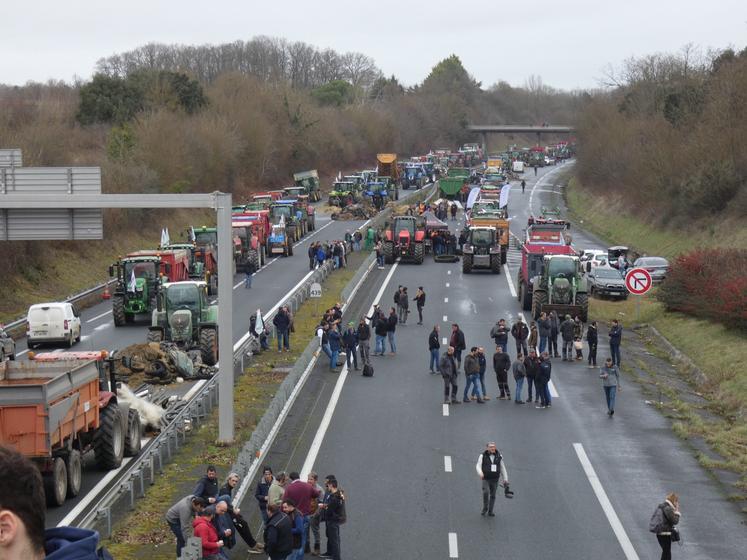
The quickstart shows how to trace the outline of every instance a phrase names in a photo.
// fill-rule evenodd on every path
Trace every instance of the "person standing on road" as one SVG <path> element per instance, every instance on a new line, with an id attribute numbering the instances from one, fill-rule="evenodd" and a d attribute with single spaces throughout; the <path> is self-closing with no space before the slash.
<path id="1" fill-rule="evenodd" d="M 508 371 L 511 366 L 511 361 L 509 355 L 505 352 L 501 346 L 497 346 L 496 351 L 493 356 L 493 365 L 500 392 L 498 400 L 511 399 L 509 384 L 508 386 Z"/>
<path id="2" fill-rule="evenodd" d="M 351 357 L 355 372 L 359 370 L 358 364 L 357 349 L 358 341 L 355 326 L 353 322 L 349 322 L 342 336 L 342 341 L 346 354 L 346 364 L 349 370 L 351 366 Z"/>
<path id="3" fill-rule="evenodd" d="M 465 387 L 463 393 L 463 403 L 470 403 L 471 401 L 468 394 L 471 387 L 477 390 L 477 403 L 484 403 L 478 384 L 479 382 L 479 372 L 478 347 L 472 347 L 469 354 L 465 358 L 464 366 L 465 378 Z"/>
<path id="4" fill-rule="evenodd" d="M 576 360 L 579 361 L 583 360 L 583 345 L 582 341 L 583 337 L 583 324 L 577 315 L 574 319 L 574 347 L 576 354 Z"/>
<path id="5" fill-rule="evenodd" d="M 477 355 L 479 366 L 479 386 L 483 401 L 491 400 L 487 394 L 485 382 L 486 362 L 485 352 L 483 347 L 478 347 L 478 351 Z M 476 391 L 477 387 L 476 386 L 472 393 L 473 401 L 476 397 Z"/>
<path id="6" fill-rule="evenodd" d="M 450 207 L 450 209 L 452 221 L 456 221 L 457 210 L 457 206 L 455 202 L 453 202 Z"/>
<path id="7" fill-rule="evenodd" d="M 522 194 L 526 193 L 525 192 L 526 183 L 524 179 L 522 179 L 521 184 Z"/>
<path id="8" fill-rule="evenodd" d="M 328 554 L 322 556 L 337 560 L 341 560 L 340 525 L 346 523 L 346 517 L 345 498 L 343 492 L 339 489 L 337 480 L 334 478 L 329 478 L 327 485 L 329 495 L 324 505 L 324 517 L 326 528 Z"/>
<path id="9" fill-rule="evenodd" d="M 515 341 L 516 345 L 517 354 L 528 355 L 527 340 L 529 333 L 529 329 L 520 316 L 511 329 L 511 334 Z M 507 352 L 507 347 L 503 349 Z"/>
<path id="10" fill-rule="evenodd" d="M 363 365 L 370 364 L 370 343 L 371 331 L 370 327 L 366 324 L 365 317 L 361 317 L 356 332 L 361 360 Z"/>
<path id="11" fill-rule="evenodd" d="M 527 384 L 528 392 L 528 396 L 527 403 L 531 403 L 533 399 L 533 384 L 535 387 L 535 402 L 539 402 L 540 398 L 539 386 L 537 384 L 537 377 L 539 373 L 539 368 L 540 362 L 535 351 L 531 350 L 530 349 L 529 356 L 525 358 L 524 363 Z"/>
<path id="12" fill-rule="evenodd" d="M 396 349 L 395 334 L 398 322 L 397 312 L 393 306 L 390 310 L 390 314 L 387 320 L 387 337 L 389 342 L 390 348 L 390 355 L 396 355 Z"/>
<path id="13" fill-rule="evenodd" d="M 293 526 L 289 517 L 281 511 L 281 504 L 268 504 L 268 511 L 269 518 L 264 529 L 264 535 L 265 551 L 271 560 L 285 560 L 291 552 L 293 543 L 292 530 Z"/>
<path id="14" fill-rule="evenodd" d="M 508 487 L 508 479 L 507 470 L 501 456 L 496 447 L 495 442 L 488 442 L 485 451 L 478 456 L 476 467 L 476 471 L 482 482 L 482 489 L 483 505 L 481 515 L 494 517 L 494 509 L 497 487 L 500 484 L 506 488 Z"/>
<path id="15" fill-rule="evenodd" d="M 596 360 L 598 338 L 597 325 L 596 321 L 592 321 L 587 329 L 586 338 L 589 347 L 588 362 L 588 368 L 596 368 L 597 363 Z"/>
<path id="16" fill-rule="evenodd" d="M 562 339 L 562 361 L 573 361 L 573 351 L 574 333 L 576 329 L 576 326 L 570 315 L 566 315 L 564 320 L 560 326 L 560 332 Z"/>
<path id="17" fill-rule="evenodd" d="M 241 510 L 233 504 L 234 491 L 236 490 L 240 479 L 237 473 L 233 472 L 227 477 L 225 485 L 219 491 L 219 500 L 225 500 L 227 507 L 228 527 L 231 523 L 236 531 L 242 538 L 249 548 L 249 554 L 261 554 L 263 549 L 262 545 L 258 543 L 252 534 L 248 522 L 241 514 Z"/>
<path id="18" fill-rule="evenodd" d="M 317 242 L 312 242 L 309 246 L 307 254 L 309 259 L 309 269 L 314 270 L 316 263 L 316 258 Z"/>
<path id="19" fill-rule="evenodd" d="M 621 366 L 620 349 L 622 334 L 622 328 L 617 319 L 613 319 L 611 329 L 610 327 L 609 336 L 610 352 L 613 363 L 615 365 L 619 368 Z"/>
<path id="20" fill-rule="evenodd" d="M 423 325 L 423 308 L 425 304 L 426 299 L 426 295 L 424 291 L 422 286 L 419 286 L 416 295 L 413 299 L 416 303 L 418 313 L 419 317 L 418 325 Z"/>
<path id="21" fill-rule="evenodd" d="M 278 472 L 273 482 L 272 482 L 268 491 L 267 500 L 267 506 L 274 505 L 280 507 L 286 484 L 287 484 L 287 476 L 285 472 Z M 268 508 L 268 517 L 270 514 Z"/>
<path id="22" fill-rule="evenodd" d="M 610 417 L 614 415 L 616 396 L 617 389 L 621 389 L 620 382 L 619 370 L 613 363 L 611 358 L 607 358 L 605 364 L 601 369 L 600 377 L 602 380 L 605 393 L 608 410 L 608 414 Z"/>
<path id="23" fill-rule="evenodd" d="M 539 386 L 537 389 L 540 395 L 540 405 L 535 408 L 543 409 L 551 407 L 551 396 L 549 388 L 549 384 L 551 379 L 551 362 L 547 351 L 541 355 L 540 359 L 539 370 L 537 378 L 539 382 Z"/>
<path id="24" fill-rule="evenodd" d="M 558 337 L 560 329 L 560 322 L 557 314 L 554 310 L 549 314 L 550 326 L 550 333 L 548 353 L 553 357 L 556 358 L 560 357 L 558 350 Z M 539 353 L 542 354 L 543 350 Z"/>
<path id="25" fill-rule="evenodd" d="M 546 313 L 542 312 L 538 321 L 539 348 L 538 350 L 540 354 L 548 349 L 548 344 L 551 334 L 552 327 L 551 322 Z"/>
<path id="26" fill-rule="evenodd" d="M 508 343 L 509 331 L 506 325 L 505 320 L 501 318 L 491 330 L 490 335 L 493 339 L 496 346 L 500 346 L 504 349 L 508 349 Z"/>
<path id="27" fill-rule="evenodd" d="M 244 285 L 245 289 L 252 289 L 252 278 L 255 271 L 254 263 L 250 261 L 250 262 L 246 264 L 245 271 L 245 280 Z"/>
<path id="28" fill-rule="evenodd" d="M 374 316 L 372 322 L 375 320 L 374 330 L 376 338 L 374 355 L 384 356 L 385 352 L 385 348 L 386 338 L 388 334 L 388 320 L 384 317 L 383 313 L 380 309 L 376 308 L 374 312 Z"/>
<path id="29" fill-rule="evenodd" d="M 267 513 L 268 495 L 270 487 L 274 481 L 273 473 L 271 468 L 267 466 L 264 466 L 262 478 L 257 485 L 255 495 L 263 522 L 266 524 L 269 517 Z"/>
<path id="30" fill-rule="evenodd" d="M 529 332 L 530 331 L 528 342 L 528 348 L 531 349 L 537 350 L 538 340 L 538 331 L 536 323 L 533 320 L 530 324 Z M 526 353 L 523 355 L 526 356 Z"/>
<path id="31" fill-rule="evenodd" d="M 289 342 L 290 318 L 284 308 L 280 308 L 277 312 L 273 320 L 273 324 L 276 328 L 276 334 L 279 354 L 284 349 L 288 352 L 290 351 Z"/>
<path id="32" fill-rule="evenodd" d="M 311 512 L 309 524 L 311 534 L 313 537 L 313 550 L 310 545 L 311 541 L 307 532 L 305 552 L 311 552 L 313 556 L 320 556 L 321 541 L 320 532 L 321 510 L 318 505 L 322 503 L 324 492 L 323 488 L 318 483 L 318 474 L 312 471 L 308 475 L 307 482 L 314 487 L 317 492 L 317 499 L 311 501 L 310 506 L 310 512 Z"/>
<path id="33" fill-rule="evenodd" d="M 407 287 L 403 287 L 399 299 L 399 304 L 400 311 L 399 316 L 401 324 L 405 324 L 409 313 L 409 297 L 407 291 Z"/>
<path id="34" fill-rule="evenodd" d="M 428 343 L 430 355 L 429 369 L 431 374 L 437 373 L 439 358 L 440 343 L 439 336 L 439 325 L 435 324 L 430 334 L 429 333 Z"/>
<path id="35" fill-rule="evenodd" d="M 378 241 L 375 246 L 376 257 L 377 261 L 377 269 L 384 269 L 384 259 L 383 246 L 381 241 Z"/>
<path id="36" fill-rule="evenodd" d="M 465 337 L 458 324 L 454 323 L 452 326 L 452 332 L 450 340 L 450 344 L 454 349 L 454 355 L 457 371 L 460 369 L 462 352 L 466 349 L 466 344 Z"/>
<path id="37" fill-rule="evenodd" d="M 300 547 L 303 550 L 307 544 L 307 534 L 309 526 L 311 510 L 311 502 L 314 502 L 321 496 L 315 486 L 306 481 L 301 480 L 298 472 L 290 472 L 291 483 L 286 487 L 283 497 L 284 501 L 292 500 L 295 505 L 296 510 L 302 518 L 302 531 L 300 539 Z M 302 559 L 303 553 L 297 557 Z M 296 549 L 300 548 L 294 547 Z"/>
<path id="38" fill-rule="evenodd" d="M 512 366 L 512 372 L 516 383 L 515 398 L 515 404 L 524 404 L 524 402 L 521 398 L 523 385 L 526 374 L 526 370 L 524 364 L 524 354 L 519 353 Z"/>
<path id="39" fill-rule="evenodd" d="M 331 355 L 330 360 L 330 372 L 334 373 L 338 372 L 337 367 L 338 358 L 341 348 L 342 339 L 337 327 L 337 324 L 332 324 L 328 332 L 329 342 Z"/>
<path id="40" fill-rule="evenodd" d="M 454 356 L 455 350 L 453 346 L 449 346 L 447 352 L 442 355 L 439 361 L 439 370 L 442 376 L 444 383 L 444 404 L 461 404 L 457 397 L 457 380 L 458 372 Z M 451 393 L 451 400 L 449 400 L 449 390 Z"/>
<path id="41" fill-rule="evenodd" d="M 649 530 L 656 533 L 658 543 L 662 549 L 661 560 L 671 560 L 671 553 L 672 535 L 676 530 L 675 526 L 678 524 L 681 516 L 679 509 L 679 500 L 676 493 L 669 493 L 664 502 L 658 505 L 656 510 L 650 522 Z"/>

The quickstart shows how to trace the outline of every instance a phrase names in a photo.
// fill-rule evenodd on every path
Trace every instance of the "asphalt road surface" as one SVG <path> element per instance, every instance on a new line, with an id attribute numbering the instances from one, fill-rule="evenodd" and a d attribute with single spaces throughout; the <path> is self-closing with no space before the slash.
<path id="1" fill-rule="evenodd" d="M 587 369 L 584 362 L 553 361 L 553 406 L 549 410 L 497 400 L 497 384 L 490 364 L 494 348 L 488 332 L 500 316 L 511 324 L 521 312 L 515 293 L 516 250 L 499 277 L 486 272 L 461 275 L 461 263 L 437 264 L 428 256 L 424 265 L 397 264 L 372 272 L 344 320 L 356 320 L 380 295 L 382 307 L 389 308 L 397 285 L 406 285 L 412 295 L 421 284 L 427 293 L 424 326 L 418 326 L 414 305 L 407 325 L 397 327 L 397 356 L 374 357 L 375 377 L 365 379 L 356 372 L 329 373 L 326 359 L 319 362 L 265 460 L 277 470 L 313 469 L 321 475 L 335 474 L 346 494 L 348 522 L 341 529 L 344 559 L 392 558 L 631 559 L 659 558 L 660 550 L 647 525 L 655 507 L 672 490 L 680 495 L 684 547 L 672 550 L 676 559 L 743 559 L 747 537 L 742 516 L 695 459 L 690 449 L 671 433 L 670 422 L 648 405 L 638 387 L 623 377 L 614 418 L 607 417 L 603 390 L 596 371 Z M 489 364 L 486 379 L 490 402 L 443 406 L 443 379 L 428 372 L 427 336 L 434 324 L 439 324 L 443 343 L 455 321 L 465 333 L 467 347 L 484 345 Z M 531 206 L 537 214 L 542 204 L 555 206 L 561 193 L 560 166 L 542 169 L 536 180 L 531 170 L 526 174 L 527 192 L 514 187 L 509 204 L 513 233 L 520 236 Z M 497 498 L 495 518 L 481 517 L 481 486 L 474 464 L 490 439 L 496 441 L 506 463 L 514 499 Z M 572 232 L 576 248 L 603 248 L 598 241 L 573 226 Z M 255 511 L 252 491 L 241 509 Z M 602 339 L 597 357 L 602 361 L 609 353 Z M 459 373 L 460 397 L 465 377 Z M 621 360 L 626 357 L 624 334 Z"/>

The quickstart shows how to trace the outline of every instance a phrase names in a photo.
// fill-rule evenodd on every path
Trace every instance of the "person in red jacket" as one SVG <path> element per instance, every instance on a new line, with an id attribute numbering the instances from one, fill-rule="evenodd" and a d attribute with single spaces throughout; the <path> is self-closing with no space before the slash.
<path id="1" fill-rule="evenodd" d="M 217 560 L 220 556 L 220 551 L 223 546 L 223 541 L 218 538 L 218 534 L 212 522 L 216 512 L 215 506 L 212 505 L 207 507 L 202 511 L 200 516 L 193 521 L 194 536 L 201 538 L 203 560 Z"/>

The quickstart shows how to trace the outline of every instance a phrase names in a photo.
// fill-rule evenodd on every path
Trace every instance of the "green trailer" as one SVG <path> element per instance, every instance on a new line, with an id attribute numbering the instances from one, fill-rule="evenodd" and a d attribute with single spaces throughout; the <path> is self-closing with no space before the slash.
<path id="1" fill-rule="evenodd" d="M 451 199 L 456 198 L 466 181 L 466 177 L 441 177 L 438 182 L 441 197 Z"/>
<path id="2" fill-rule="evenodd" d="M 305 188 L 305 194 L 308 194 L 310 202 L 316 202 L 321 200 L 320 182 L 317 170 L 312 170 L 295 173 L 293 176 L 294 180 L 296 186 Z"/>
<path id="3" fill-rule="evenodd" d="M 452 178 L 462 177 L 467 178 L 470 176 L 470 169 L 462 167 L 450 167 L 447 171 L 447 177 Z"/>

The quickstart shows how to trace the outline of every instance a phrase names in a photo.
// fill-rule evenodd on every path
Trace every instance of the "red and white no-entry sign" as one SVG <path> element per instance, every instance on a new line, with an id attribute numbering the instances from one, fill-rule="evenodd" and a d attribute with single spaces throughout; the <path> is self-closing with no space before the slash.
<path id="1" fill-rule="evenodd" d="M 625 284 L 629 292 L 635 295 L 643 295 L 652 288 L 652 278 L 649 272 L 643 268 L 634 268 L 627 272 L 625 279 Z"/>

